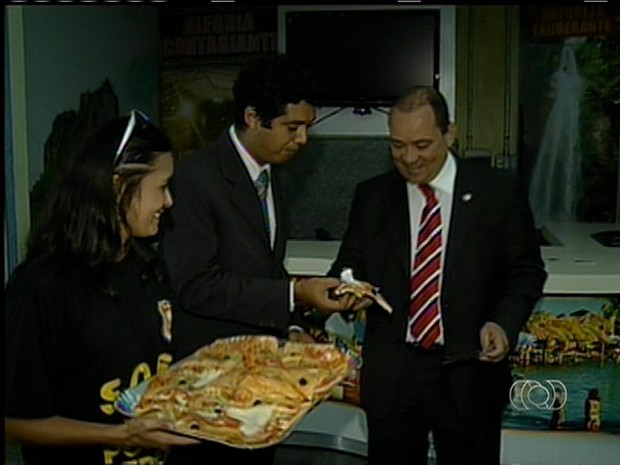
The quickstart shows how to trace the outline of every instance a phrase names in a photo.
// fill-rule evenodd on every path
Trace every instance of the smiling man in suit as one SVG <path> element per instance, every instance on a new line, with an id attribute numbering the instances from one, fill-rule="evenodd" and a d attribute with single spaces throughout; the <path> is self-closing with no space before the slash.
<path id="1" fill-rule="evenodd" d="M 497 171 L 479 161 L 457 159 L 450 151 L 457 129 L 450 122 L 445 98 L 432 87 L 412 87 L 396 101 L 388 116 L 391 152 L 395 169 L 361 183 L 356 189 L 347 230 L 330 274 L 336 277 L 345 266 L 353 269 L 356 278 L 375 284 L 394 309 L 393 315 L 373 308 L 368 308 L 361 377 L 361 401 L 367 413 L 369 465 L 426 465 L 431 431 L 439 465 L 470 464 L 498 465 L 500 457 L 501 414 L 508 401 L 511 377 L 507 356 L 515 346 L 519 331 L 541 295 L 546 276 L 530 209 L 516 181 L 510 173 Z"/>
<path id="2" fill-rule="evenodd" d="M 218 338 L 252 334 L 267 334 L 279 337 L 303 338 L 302 333 L 290 331 L 301 323 L 294 303 L 301 302 L 328 312 L 346 309 L 347 300 L 331 300 L 329 290 L 339 285 L 339 280 L 332 278 L 291 279 L 283 265 L 287 235 L 285 220 L 285 197 L 277 167 L 289 161 L 308 140 L 308 131 L 316 116 L 313 104 L 313 80 L 299 67 L 282 55 L 268 55 L 251 62 L 241 70 L 233 86 L 235 122 L 206 149 L 181 159 L 171 186 L 175 196 L 175 207 L 161 242 L 162 253 L 169 266 L 172 285 L 177 293 L 182 311 L 173 324 L 178 349 L 175 358 L 183 357 Z M 252 450 L 235 449 L 214 443 L 206 443 L 202 446 L 172 451 L 167 463 L 193 465 L 213 462 L 214 457 L 219 457 L 219 463 L 246 463 L 271 465 L 274 458 L 274 447 Z"/>

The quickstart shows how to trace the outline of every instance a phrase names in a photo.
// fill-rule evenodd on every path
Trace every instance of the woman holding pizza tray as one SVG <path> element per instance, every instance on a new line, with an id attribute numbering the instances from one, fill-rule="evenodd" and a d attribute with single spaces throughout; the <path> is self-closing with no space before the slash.
<path id="1" fill-rule="evenodd" d="M 80 149 L 74 152 L 57 179 L 42 215 L 29 237 L 27 256 L 10 277 L 5 294 L 5 326 L 6 354 L 5 441 L 21 443 L 25 464 L 161 464 L 169 447 L 196 444 L 197 440 L 166 432 L 167 423 L 158 420 L 128 419 L 115 411 L 114 402 L 120 393 L 166 368 L 172 361 L 171 324 L 176 310 L 163 267 L 146 240 L 158 233 L 160 216 L 173 202 L 167 185 L 175 170 L 170 141 L 141 111 L 133 110 L 128 117 L 116 118 L 89 135 Z"/>

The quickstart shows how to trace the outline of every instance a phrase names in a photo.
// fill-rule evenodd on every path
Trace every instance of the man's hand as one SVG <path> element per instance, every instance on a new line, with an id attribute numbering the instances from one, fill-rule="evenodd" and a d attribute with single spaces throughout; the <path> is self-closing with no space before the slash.
<path id="1" fill-rule="evenodd" d="M 509 346 L 508 339 L 505 332 L 501 326 L 493 322 L 486 322 L 480 330 L 480 335 L 481 351 L 478 360 L 490 362 L 498 362 L 504 359 L 509 350 Z"/>
<path id="2" fill-rule="evenodd" d="M 314 277 L 310 278 L 297 279 L 294 284 L 295 299 L 319 310 L 330 313 L 356 309 L 355 305 L 361 305 L 355 297 L 351 296 L 344 296 L 336 299 L 333 295 L 333 290 L 340 284 L 340 280 L 336 278 L 324 278 Z"/>
<path id="3" fill-rule="evenodd" d="M 353 295 L 345 295 L 340 298 L 344 300 L 345 306 L 350 310 L 354 312 L 360 311 L 371 306 L 375 302 L 371 298 L 365 297 L 357 297 Z"/>
<path id="4" fill-rule="evenodd" d="M 289 328 L 288 335 L 288 340 L 293 342 L 310 343 L 316 343 L 315 339 L 309 334 L 306 332 L 296 328 Z"/>

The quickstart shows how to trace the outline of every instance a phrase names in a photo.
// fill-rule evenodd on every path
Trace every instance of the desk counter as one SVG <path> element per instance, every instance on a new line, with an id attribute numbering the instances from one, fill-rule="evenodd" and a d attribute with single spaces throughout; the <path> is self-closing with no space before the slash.
<path id="1" fill-rule="evenodd" d="M 620 293 L 620 247 L 607 247 L 595 240 L 591 235 L 601 231 L 620 231 L 620 224 L 580 223 L 553 223 L 542 229 L 542 235 L 549 244 L 541 246 L 542 254 L 549 275 L 544 290 L 544 294 L 601 294 Z M 285 265 L 290 273 L 300 275 L 325 275 L 336 256 L 340 245 L 340 241 L 319 241 L 289 240 Z"/>
<path id="2" fill-rule="evenodd" d="M 515 429 L 502 429 L 501 465 L 618 465 L 620 454 L 620 436 L 606 433 L 519 430 Z M 364 457 L 367 451 L 367 431 L 364 411 L 356 406 L 340 402 L 328 401 L 319 405 L 302 420 L 288 438 L 284 441 L 282 445 L 306 448 L 330 449 Z"/>

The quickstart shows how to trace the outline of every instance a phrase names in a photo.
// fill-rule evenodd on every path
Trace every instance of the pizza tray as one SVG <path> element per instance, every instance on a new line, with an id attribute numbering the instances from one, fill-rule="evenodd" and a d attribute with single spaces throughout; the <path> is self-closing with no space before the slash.
<path id="1" fill-rule="evenodd" d="M 213 441 L 237 448 L 250 449 L 266 447 L 279 443 L 291 433 L 295 427 L 316 405 L 330 397 L 332 390 L 346 378 L 353 364 L 351 358 L 331 343 L 301 343 L 281 340 L 271 336 L 258 335 L 219 339 L 174 364 L 166 371 L 122 392 L 115 403 L 116 410 L 129 417 L 148 416 L 170 420 L 174 423 L 173 432 L 203 440 Z M 184 377 L 188 370 L 212 362 L 212 357 L 220 357 L 231 367 L 214 376 L 210 366 L 206 372 L 210 375 L 199 380 Z M 227 383 L 227 376 L 237 376 L 240 381 L 228 382 L 230 400 L 214 393 L 223 392 L 218 386 Z M 274 382 L 266 389 L 252 389 L 263 381 Z M 319 373 L 324 374 L 330 375 L 313 385 Z M 310 380 L 300 386 L 294 385 L 294 381 L 301 376 L 300 382 Z M 242 366 L 230 359 L 243 361 Z M 297 391 L 304 393 L 295 398 Z"/>

